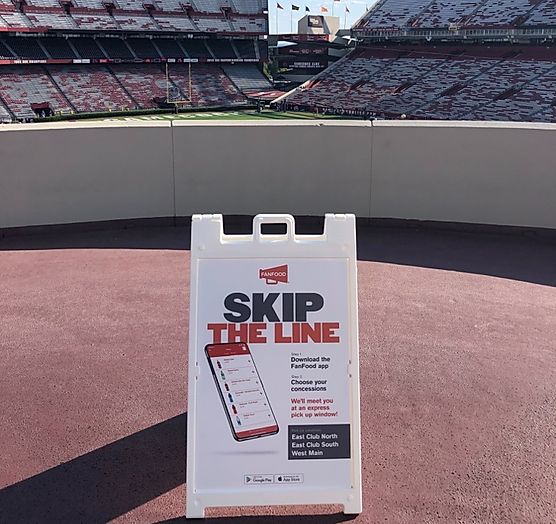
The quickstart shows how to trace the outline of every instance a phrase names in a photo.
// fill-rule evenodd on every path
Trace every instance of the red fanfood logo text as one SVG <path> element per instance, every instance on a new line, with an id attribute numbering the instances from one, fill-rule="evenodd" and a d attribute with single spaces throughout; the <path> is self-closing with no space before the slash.
<path id="1" fill-rule="evenodd" d="M 283 283 L 288 283 L 288 265 L 282 265 L 274 267 L 265 269 L 259 269 L 259 278 L 265 280 L 267 285 L 274 285 L 280 282 Z"/>

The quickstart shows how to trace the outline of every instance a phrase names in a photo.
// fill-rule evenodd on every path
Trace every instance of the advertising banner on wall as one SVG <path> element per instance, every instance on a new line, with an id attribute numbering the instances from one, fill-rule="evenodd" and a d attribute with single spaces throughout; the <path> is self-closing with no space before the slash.
<path id="1" fill-rule="evenodd" d="M 187 475 L 187 517 L 202 517 L 206 507 L 252 505 L 337 503 L 343 505 L 345 513 L 359 513 L 361 509 L 359 393 L 355 228 L 354 215 L 326 215 L 324 235 L 297 235 L 291 215 L 259 215 L 254 218 L 254 235 L 224 235 L 222 215 L 195 215 L 192 222 Z M 264 223 L 285 223 L 287 233 L 267 235 L 261 232 Z"/>

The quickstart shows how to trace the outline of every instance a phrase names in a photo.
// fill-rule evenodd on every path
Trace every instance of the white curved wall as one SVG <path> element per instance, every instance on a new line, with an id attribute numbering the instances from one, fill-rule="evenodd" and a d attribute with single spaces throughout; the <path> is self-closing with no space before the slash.
<path id="1" fill-rule="evenodd" d="M 287 212 L 303 215 L 321 215 L 326 212 L 352 212 L 362 216 L 556 228 L 556 124 L 510 124 L 467 122 L 339 122 L 179 122 L 97 122 L 0 126 L 0 228 L 20 226 L 131 218 L 185 216 L 196 213 L 254 214 L 260 212 Z"/>

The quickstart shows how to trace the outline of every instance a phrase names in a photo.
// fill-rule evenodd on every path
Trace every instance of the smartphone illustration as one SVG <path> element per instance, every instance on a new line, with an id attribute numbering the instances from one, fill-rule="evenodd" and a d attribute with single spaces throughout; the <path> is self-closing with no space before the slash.
<path id="1" fill-rule="evenodd" d="M 244 343 L 229 343 L 227 344 L 210 344 L 205 347 L 205 352 L 234 440 L 243 441 L 277 434 L 279 430 L 278 425 L 248 345 Z"/>

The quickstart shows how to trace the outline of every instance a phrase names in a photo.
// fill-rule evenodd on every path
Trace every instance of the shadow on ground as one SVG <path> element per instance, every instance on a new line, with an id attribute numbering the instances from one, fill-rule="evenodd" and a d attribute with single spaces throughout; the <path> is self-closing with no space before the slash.
<path id="1" fill-rule="evenodd" d="M 362 223 L 358 227 L 358 259 L 362 260 L 487 275 L 552 286 L 556 286 L 556 243 L 554 235 L 532 233 L 518 229 L 492 228 L 477 229 L 473 226 L 468 230 L 428 224 L 418 225 L 395 221 L 391 225 Z M 179 219 L 175 226 L 169 218 L 161 226 L 161 219 L 129 223 L 125 226 L 118 222 L 99 229 L 100 225 L 90 224 L 78 230 L 73 226 L 55 226 L 37 230 L 31 229 L 31 234 L 16 232 L 0 238 L 0 251 L 60 249 L 145 249 L 189 250 L 190 245 L 189 219 Z M 225 219 L 225 233 L 251 233 L 251 217 L 232 217 Z M 323 219 L 299 217 L 296 224 L 298 232 L 316 234 L 323 231 Z"/>
<path id="2" fill-rule="evenodd" d="M 13 523 L 95 523 L 106 522 L 127 512 L 185 483 L 186 414 L 182 414 L 133 434 L 29 478 L 0 490 L 0 522 Z"/>
<path id="3" fill-rule="evenodd" d="M 308 515 L 298 516 L 294 515 L 284 516 L 254 516 L 222 517 L 211 519 L 215 524 L 283 524 L 336 524 L 351 521 L 357 518 L 357 515 L 346 515 L 339 513 L 334 514 Z M 188 520 L 184 517 L 157 522 L 157 524 L 185 524 L 196 521 Z"/>

